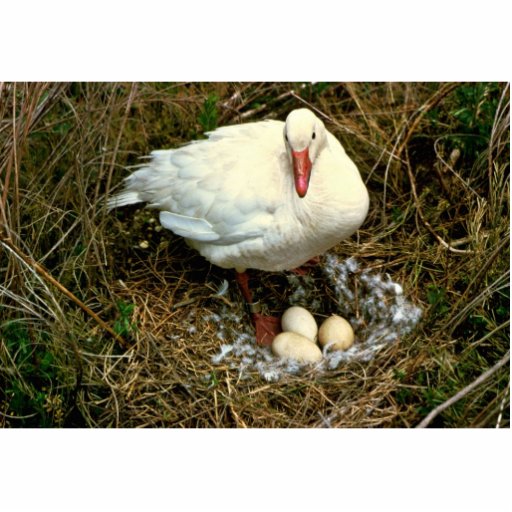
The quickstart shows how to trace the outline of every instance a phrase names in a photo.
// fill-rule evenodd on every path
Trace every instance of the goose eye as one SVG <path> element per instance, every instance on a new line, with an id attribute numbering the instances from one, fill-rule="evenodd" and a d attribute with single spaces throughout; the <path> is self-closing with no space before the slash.
<path id="1" fill-rule="evenodd" d="M 315 139 L 316 138 L 316 134 L 317 133 L 313 132 L 312 137 L 312 139 Z"/>
<path id="2" fill-rule="evenodd" d="M 286 142 L 288 142 L 288 138 L 287 134 L 285 134 L 285 138 Z"/>

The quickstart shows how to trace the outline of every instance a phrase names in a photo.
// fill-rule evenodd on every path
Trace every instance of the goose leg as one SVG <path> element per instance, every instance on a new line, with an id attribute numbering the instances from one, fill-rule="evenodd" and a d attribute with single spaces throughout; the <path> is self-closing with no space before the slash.
<path id="1" fill-rule="evenodd" d="M 247 272 L 236 272 L 236 278 L 241 290 L 242 294 L 248 305 L 256 332 L 256 340 L 258 345 L 270 345 L 277 334 L 281 331 L 279 319 L 275 317 L 262 315 L 260 312 L 260 307 L 258 302 L 254 302 L 252 293 L 249 286 L 249 278 Z"/>
<path id="2" fill-rule="evenodd" d="M 299 276 L 309 275 L 311 272 L 312 268 L 317 266 L 321 261 L 321 256 L 317 256 L 312 258 L 305 263 L 301 266 L 294 269 L 291 269 L 291 272 Z"/>

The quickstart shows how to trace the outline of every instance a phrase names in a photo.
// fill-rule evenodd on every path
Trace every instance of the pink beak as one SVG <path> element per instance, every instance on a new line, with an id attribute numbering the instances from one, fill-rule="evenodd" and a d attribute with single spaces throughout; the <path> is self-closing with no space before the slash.
<path id="1" fill-rule="evenodd" d="M 302 198 L 307 194 L 311 172 L 312 164 L 309 158 L 309 149 L 306 148 L 302 151 L 292 151 L 292 155 L 294 175 L 295 186 L 297 194 Z"/>

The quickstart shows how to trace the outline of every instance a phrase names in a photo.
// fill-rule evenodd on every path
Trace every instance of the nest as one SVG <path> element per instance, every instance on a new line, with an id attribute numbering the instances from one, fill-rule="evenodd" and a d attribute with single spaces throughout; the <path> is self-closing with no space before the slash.
<path id="1" fill-rule="evenodd" d="M 326 352 L 323 362 L 314 366 L 276 359 L 268 347 L 257 347 L 248 313 L 231 273 L 211 266 L 171 235 L 171 242 L 164 252 L 134 262 L 129 280 L 118 281 L 111 287 L 118 299 L 135 305 L 131 320 L 134 327 L 134 345 L 127 353 L 118 354 L 114 343 L 102 356 L 102 382 L 108 382 L 109 392 L 107 397 L 94 396 L 93 385 L 79 395 L 85 410 L 98 408 L 104 411 L 98 426 L 208 426 L 227 427 L 377 426 L 391 423 L 399 411 L 386 398 L 399 384 L 394 373 L 383 362 L 407 350 L 401 344 L 403 337 L 413 329 L 421 315 L 421 310 L 407 299 L 401 285 L 396 283 L 384 272 L 365 268 L 363 262 L 332 252 L 304 275 L 255 272 L 256 295 L 265 296 L 266 313 L 280 315 L 289 305 L 301 305 L 311 310 L 318 319 L 337 313 L 349 319 L 355 329 L 356 340 L 352 348 L 345 352 L 335 351 Z M 182 253 L 184 259 L 176 259 L 176 255 Z"/>
<path id="2" fill-rule="evenodd" d="M 316 373 L 325 373 L 338 368 L 340 364 L 355 361 L 368 362 L 378 351 L 409 333 L 415 327 L 421 316 L 421 309 L 410 303 L 404 296 L 402 286 L 391 280 L 390 276 L 362 270 L 356 260 L 352 258 L 342 261 L 334 254 L 327 254 L 322 269 L 328 286 L 333 290 L 335 300 L 330 309 L 348 319 L 354 329 L 355 337 L 355 344 L 346 351 L 330 350 L 324 347 L 324 359 L 313 367 L 312 376 Z M 215 364 L 225 361 L 229 363 L 231 368 L 238 368 L 240 378 L 244 378 L 249 369 L 256 369 L 264 379 L 271 382 L 279 380 L 287 374 L 307 373 L 311 365 L 303 364 L 293 360 L 282 360 L 272 355 L 268 347 L 256 347 L 254 333 L 246 329 L 237 330 L 245 324 L 238 315 L 230 313 L 225 306 L 220 314 L 211 315 L 208 319 L 214 321 L 220 327 L 216 335 L 222 342 L 230 339 L 231 343 L 223 343 L 219 353 L 212 359 Z M 314 281 L 309 277 L 289 276 L 291 294 L 288 301 L 290 306 L 301 306 L 321 314 Z"/>

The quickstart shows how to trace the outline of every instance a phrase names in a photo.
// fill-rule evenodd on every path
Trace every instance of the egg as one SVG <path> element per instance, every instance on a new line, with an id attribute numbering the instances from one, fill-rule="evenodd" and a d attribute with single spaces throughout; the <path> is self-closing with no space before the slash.
<path id="1" fill-rule="evenodd" d="M 299 334 L 292 332 L 282 332 L 275 337 L 272 343 L 272 352 L 279 357 L 293 359 L 302 363 L 312 363 L 319 362 L 322 358 L 322 353 L 319 347 L 309 339 Z"/>
<path id="2" fill-rule="evenodd" d="M 337 315 L 333 315 L 328 318 L 321 324 L 318 334 L 319 343 L 323 347 L 330 343 L 330 348 L 338 350 L 346 350 L 351 347 L 354 341 L 354 332 L 350 323 L 343 318 Z"/>
<path id="3" fill-rule="evenodd" d="M 313 342 L 316 342 L 318 327 L 313 315 L 307 309 L 297 306 L 293 306 L 286 310 L 282 317 L 281 322 L 282 330 L 286 332 L 292 332 L 303 336 Z"/>

